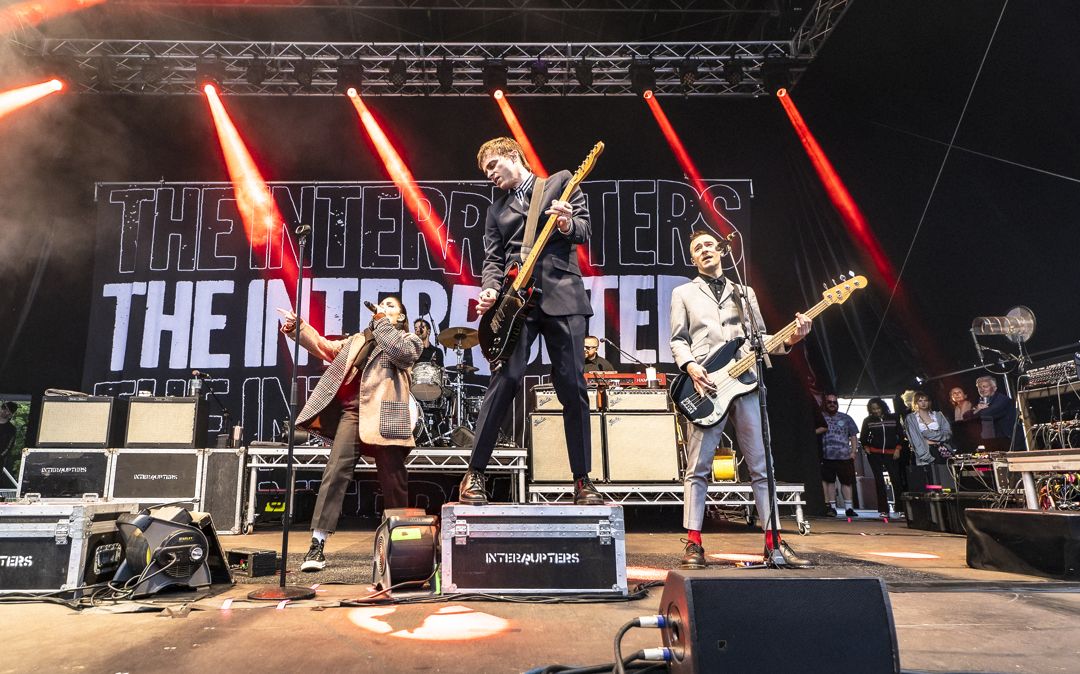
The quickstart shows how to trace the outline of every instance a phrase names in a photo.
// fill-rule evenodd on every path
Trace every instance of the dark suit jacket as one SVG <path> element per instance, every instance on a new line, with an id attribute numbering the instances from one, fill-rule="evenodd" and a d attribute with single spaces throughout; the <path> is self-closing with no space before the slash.
<path id="1" fill-rule="evenodd" d="M 1016 418 L 1015 402 L 1001 391 L 995 391 L 989 400 L 987 409 L 974 412 L 973 417 L 981 421 L 989 419 L 993 420 L 994 438 L 1011 438 Z M 984 433 L 982 439 L 987 439 Z"/>
<path id="2" fill-rule="evenodd" d="M 539 307 L 551 316 L 579 315 L 591 316 L 593 312 L 583 285 L 580 268 L 577 261 L 576 246 L 587 242 L 591 234 L 591 226 L 585 198 L 580 189 L 575 189 L 569 200 L 573 209 L 570 234 L 564 235 L 556 229 L 543 250 L 534 270 L 533 282 L 541 291 Z M 503 278 L 513 263 L 521 262 L 520 252 L 523 241 L 528 209 L 509 192 L 494 200 L 487 213 L 484 236 L 485 259 L 483 269 L 483 288 L 499 289 Z M 573 174 L 565 170 L 550 176 L 545 185 L 541 212 L 537 225 L 538 235 L 549 217 L 543 213 L 561 194 Z"/>

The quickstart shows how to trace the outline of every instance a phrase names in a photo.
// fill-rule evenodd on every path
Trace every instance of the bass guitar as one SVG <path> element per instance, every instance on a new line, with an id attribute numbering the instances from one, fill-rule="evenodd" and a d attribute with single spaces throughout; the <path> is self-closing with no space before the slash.
<path id="1" fill-rule="evenodd" d="M 535 304 L 539 291 L 534 286 L 532 278 L 539 256 L 555 231 L 557 216 L 553 214 L 547 220 L 543 228 L 538 232 L 532 250 L 521 265 L 514 265 L 504 279 L 495 303 L 482 315 L 478 327 L 479 342 L 483 355 L 492 363 L 502 363 L 509 359 L 515 348 L 527 315 Z M 603 142 L 598 142 L 575 172 L 559 197 L 559 201 L 568 201 L 574 189 L 587 177 L 604 148 Z"/>
<path id="2" fill-rule="evenodd" d="M 755 353 L 750 353 L 740 358 L 735 357 L 746 338 L 740 338 L 727 343 L 702 364 L 716 389 L 702 394 L 697 393 L 692 377 L 685 373 L 679 374 L 669 387 L 669 395 L 676 408 L 691 422 L 701 427 L 712 427 L 724 419 L 733 401 L 757 388 L 757 381 L 752 370 L 755 360 Z M 856 291 L 866 287 L 867 281 L 864 276 L 856 276 L 824 291 L 822 300 L 805 312 L 806 316 L 812 319 L 830 306 L 844 303 Z M 797 331 L 797 323 L 793 321 L 768 339 L 764 345 L 767 352 L 774 352 Z"/>

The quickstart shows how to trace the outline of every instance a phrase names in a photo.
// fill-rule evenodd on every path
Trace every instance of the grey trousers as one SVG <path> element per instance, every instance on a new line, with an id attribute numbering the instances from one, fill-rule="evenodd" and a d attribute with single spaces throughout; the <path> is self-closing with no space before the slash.
<path id="1" fill-rule="evenodd" d="M 383 496 L 384 508 L 399 508 L 408 507 L 408 479 L 405 460 L 410 451 L 410 447 L 369 445 L 360 441 L 358 435 L 358 413 L 354 410 L 344 410 L 339 421 L 332 447 L 323 475 L 312 518 L 311 528 L 334 533 L 341 514 L 344 497 L 359 456 L 370 456 L 376 459 L 377 476 Z"/>
<path id="2" fill-rule="evenodd" d="M 736 437 L 743 459 L 749 470 L 759 524 L 764 531 L 768 529 L 771 510 L 769 502 L 765 454 L 761 433 L 762 427 L 758 395 L 755 391 L 735 399 L 727 417 L 713 427 L 703 428 L 691 424 L 687 439 L 687 465 L 684 477 L 684 527 L 689 530 L 701 530 L 707 496 L 708 477 L 712 471 L 712 464 L 715 452 L 729 418 L 734 425 Z"/>

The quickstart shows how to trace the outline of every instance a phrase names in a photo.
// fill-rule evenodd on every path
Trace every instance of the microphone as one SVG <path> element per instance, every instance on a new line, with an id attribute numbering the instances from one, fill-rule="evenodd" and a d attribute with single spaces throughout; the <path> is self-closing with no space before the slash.
<path id="1" fill-rule="evenodd" d="M 977 351 L 979 360 L 981 365 L 985 364 L 983 349 L 977 338 L 975 330 L 972 328 L 970 332 Z"/>
<path id="2" fill-rule="evenodd" d="M 191 375 L 195 378 L 203 379 L 210 378 L 211 374 L 197 370 L 192 370 Z"/>
<path id="3" fill-rule="evenodd" d="M 364 300 L 363 303 L 367 309 L 374 313 L 379 313 L 378 307 L 370 302 L 371 301 Z"/>
<path id="4" fill-rule="evenodd" d="M 606 337 L 601 337 L 602 341 L 603 341 L 610 346 L 615 349 L 621 354 L 636 363 L 647 367 L 647 365 L 641 361 L 639 359 L 624 351 L 620 348 L 614 343 Z"/>
<path id="5" fill-rule="evenodd" d="M 311 230 L 311 225 L 307 224 L 300 224 L 294 231 L 296 236 L 306 236 Z"/>

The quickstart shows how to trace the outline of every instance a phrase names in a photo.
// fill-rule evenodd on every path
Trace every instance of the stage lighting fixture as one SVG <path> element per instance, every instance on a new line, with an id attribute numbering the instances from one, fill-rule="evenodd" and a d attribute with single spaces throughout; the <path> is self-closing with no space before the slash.
<path id="1" fill-rule="evenodd" d="M 295 80 L 301 87 L 306 89 L 311 87 L 316 64 L 312 61 L 303 58 L 299 61 L 294 63 L 293 72 L 293 76 Z"/>
<path id="2" fill-rule="evenodd" d="M 548 84 L 550 77 L 548 64 L 539 58 L 529 63 L 530 80 L 534 87 L 540 88 L 544 87 Z"/>
<path id="3" fill-rule="evenodd" d="M 743 76 L 743 65 L 737 60 L 733 58 L 724 63 L 722 76 L 729 86 L 734 87 L 741 83 Z"/>
<path id="4" fill-rule="evenodd" d="M 144 63 L 140 71 L 140 78 L 143 84 L 152 86 L 160 83 L 167 73 L 168 69 L 164 62 L 154 56 L 150 56 Z"/>
<path id="5" fill-rule="evenodd" d="M 681 86 L 685 90 L 691 89 L 696 82 L 698 77 L 698 63 L 687 57 L 678 64 L 677 69 Z"/>
<path id="6" fill-rule="evenodd" d="M 490 94 L 494 95 L 496 91 L 506 92 L 507 86 L 508 69 L 506 64 L 500 60 L 489 60 L 484 62 L 482 69 L 482 77 L 484 89 Z"/>
<path id="7" fill-rule="evenodd" d="M 388 78 L 392 86 L 396 89 L 402 89 L 406 84 L 409 78 L 407 64 L 399 58 L 396 58 L 394 62 L 389 66 L 388 73 Z"/>
<path id="8" fill-rule="evenodd" d="M 774 94 L 781 89 L 790 89 L 792 82 L 792 76 L 790 64 L 787 59 L 772 59 L 767 59 L 762 69 L 762 77 L 767 94 Z"/>
<path id="9" fill-rule="evenodd" d="M 648 92 L 652 92 L 656 86 L 656 77 L 653 65 L 649 62 L 641 60 L 634 59 L 629 68 L 629 76 L 632 91 L 639 96 L 643 96 Z"/>
<path id="10" fill-rule="evenodd" d="M 259 86 L 263 84 L 267 76 L 268 69 L 267 62 L 259 57 L 255 57 L 250 63 L 246 69 L 244 77 L 247 83 L 253 86 Z"/>
<path id="11" fill-rule="evenodd" d="M 201 89 L 208 84 L 212 86 L 219 91 L 223 90 L 226 79 L 227 70 L 225 64 L 215 56 L 212 56 L 199 59 L 196 63 L 195 80 L 196 78 L 196 86 Z"/>
<path id="12" fill-rule="evenodd" d="M 338 92 L 345 93 L 351 88 L 355 89 L 359 92 L 362 86 L 364 75 L 364 70 L 363 66 L 359 61 L 352 59 L 345 59 L 343 58 L 338 61 L 337 70 L 337 83 L 336 88 Z"/>
<path id="13" fill-rule="evenodd" d="M 439 85 L 439 91 L 445 93 L 452 91 L 454 82 L 454 63 L 443 58 L 436 66 L 436 75 Z"/>
<path id="14" fill-rule="evenodd" d="M 574 64 L 575 76 L 579 84 L 583 87 L 592 87 L 594 80 L 593 64 L 587 60 L 583 59 Z"/>

